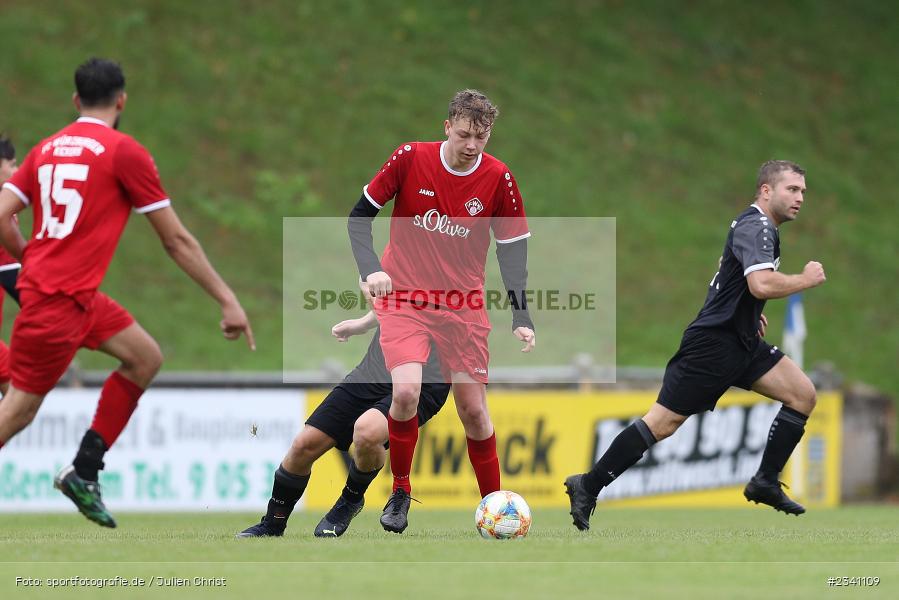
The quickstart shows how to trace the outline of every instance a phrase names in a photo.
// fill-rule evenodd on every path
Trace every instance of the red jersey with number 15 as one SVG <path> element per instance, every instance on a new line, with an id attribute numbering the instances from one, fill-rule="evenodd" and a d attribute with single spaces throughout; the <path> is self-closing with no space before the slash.
<path id="1" fill-rule="evenodd" d="M 489 154 L 482 153 L 472 168 L 464 172 L 453 170 L 444 159 L 443 146 L 446 142 L 410 142 L 399 147 L 363 191 L 368 200 L 379 209 L 396 196 L 396 201 L 392 216 L 390 238 L 381 260 L 384 270 L 391 278 L 394 290 L 429 290 L 479 292 L 484 286 L 486 257 L 493 231 L 497 243 L 510 243 L 530 236 L 522 200 L 514 178 L 505 164 Z"/>
<path id="2" fill-rule="evenodd" d="M 162 187 L 156 166 L 147 150 L 131 137 L 110 127 L 100 120 L 83 117 L 42 142 L 31 150 L 16 173 L 3 187 L 12 190 L 22 202 L 33 207 L 34 221 L 32 237 L 25 249 L 17 287 L 47 294 L 59 293 L 73 295 L 79 292 L 96 290 L 101 284 L 132 209 L 139 213 L 146 213 L 169 206 L 170 202 Z"/>

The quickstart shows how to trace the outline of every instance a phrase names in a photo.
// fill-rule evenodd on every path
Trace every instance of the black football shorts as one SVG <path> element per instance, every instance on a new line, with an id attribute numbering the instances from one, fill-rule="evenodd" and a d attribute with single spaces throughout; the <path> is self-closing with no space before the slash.
<path id="1" fill-rule="evenodd" d="M 357 419 L 368 410 L 373 408 L 378 410 L 386 416 L 392 402 L 392 395 L 383 396 L 379 399 L 372 399 L 370 391 L 364 388 L 369 384 L 340 384 L 333 389 L 307 419 L 306 424 L 316 428 L 335 440 L 337 449 L 346 451 L 352 442 L 354 425 Z M 451 386 L 443 384 L 422 384 L 418 407 L 418 418 L 420 427 L 437 414 L 446 401 Z"/>
<path id="2" fill-rule="evenodd" d="M 713 409 L 721 396 L 732 386 L 749 390 L 756 381 L 775 366 L 784 355 L 776 346 L 772 346 L 759 337 L 752 347 L 746 348 L 735 333 L 726 329 L 708 328 L 693 328 L 685 332 L 679 349 L 667 365 L 657 403 L 681 415 L 687 416 Z"/>

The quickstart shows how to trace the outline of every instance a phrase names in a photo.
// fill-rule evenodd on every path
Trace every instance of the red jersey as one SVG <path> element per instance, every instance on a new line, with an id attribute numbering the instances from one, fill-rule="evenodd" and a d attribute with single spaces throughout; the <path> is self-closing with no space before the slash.
<path id="1" fill-rule="evenodd" d="M 132 138 L 96 119 L 83 117 L 33 148 L 15 174 L 3 187 L 10 189 L 27 205 L 32 206 L 34 213 L 32 238 L 25 249 L 17 287 L 47 294 L 59 293 L 73 295 L 79 292 L 96 290 L 101 284 L 132 209 L 141 214 L 169 206 L 171 202 L 163 190 L 155 164 L 148 151 Z"/>
<path id="2" fill-rule="evenodd" d="M 363 191 L 367 199 L 379 209 L 395 197 L 396 201 L 392 215 L 390 237 L 381 261 L 385 272 L 391 277 L 394 290 L 431 290 L 469 292 L 481 292 L 484 284 L 486 256 L 490 245 L 492 228 L 497 243 L 513 242 L 530 236 L 522 200 L 514 178 L 508 168 L 493 156 L 482 152 L 472 168 L 465 172 L 455 171 L 445 162 L 442 142 L 410 142 L 399 147 Z"/>

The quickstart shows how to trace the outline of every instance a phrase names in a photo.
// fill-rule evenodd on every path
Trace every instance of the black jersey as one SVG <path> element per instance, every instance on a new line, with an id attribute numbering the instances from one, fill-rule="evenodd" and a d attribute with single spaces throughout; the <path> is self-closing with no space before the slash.
<path id="1" fill-rule="evenodd" d="M 757 342 L 760 317 L 766 301 L 757 299 L 750 293 L 746 277 L 753 271 L 768 269 L 778 270 L 780 262 L 779 234 L 777 228 L 757 205 L 753 204 L 739 215 L 732 223 L 721 258 L 718 271 L 712 279 L 705 302 L 696 319 L 687 328 L 726 328 L 734 331 L 747 348 L 751 348 Z"/>
<path id="2" fill-rule="evenodd" d="M 387 371 L 383 353 L 380 343 L 380 327 L 377 327 L 364 358 L 344 379 L 340 385 L 353 387 L 353 393 L 358 396 L 364 396 L 373 399 L 378 399 L 392 394 L 391 374 Z M 435 388 L 431 391 L 443 393 L 444 386 L 447 390 L 450 386 L 446 383 L 441 370 L 439 358 L 436 349 L 432 343 L 428 361 L 423 367 L 422 377 L 423 391 L 427 388 Z"/>

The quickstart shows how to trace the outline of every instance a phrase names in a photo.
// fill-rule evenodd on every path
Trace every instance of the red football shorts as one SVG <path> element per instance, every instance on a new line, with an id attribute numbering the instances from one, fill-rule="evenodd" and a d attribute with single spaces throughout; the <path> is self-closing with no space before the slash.
<path id="1" fill-rule="evenodd" d="M 450 374 L 454 372 L 468 373 L 477 382 L 488 383 L 488 365 L 489 361 L 488 338 L 491 328 L 484 312 L 476 310 L 462 311 L 417 307 L 409 302 L 396 302 L 383 300 L 375 303 L 380 329 L 380 342 L 388 372 L 400 365 L 415 362 L 425 364 L 428 360 L 432 339 L 438 352 L 444 377 L 449 381 Z"/>
<path id="2" fill-rule="evenodd" d="M 10 371 L 9 366 L 10 354 L 9 347 L 2 341 L 0 341 L 0 383 L 5 383 L 10 381 Z"/>
<path id="3" fill-rule="evenodd" d="M 12 383 L 15 388 L 31 393 L 44 395 L 49 392 L 61 378 L 79 348 L 84 347 L 95 350 L 104 342 L 134 323 L 134 318 L 122 307 L 102 292 L 87 292 L 72 296 L 61 294 L 47 295 L 31 290 L 24 289 L 20 291 L 21 309 L 14 323 L 10 345 L 10 370 Z"/>

